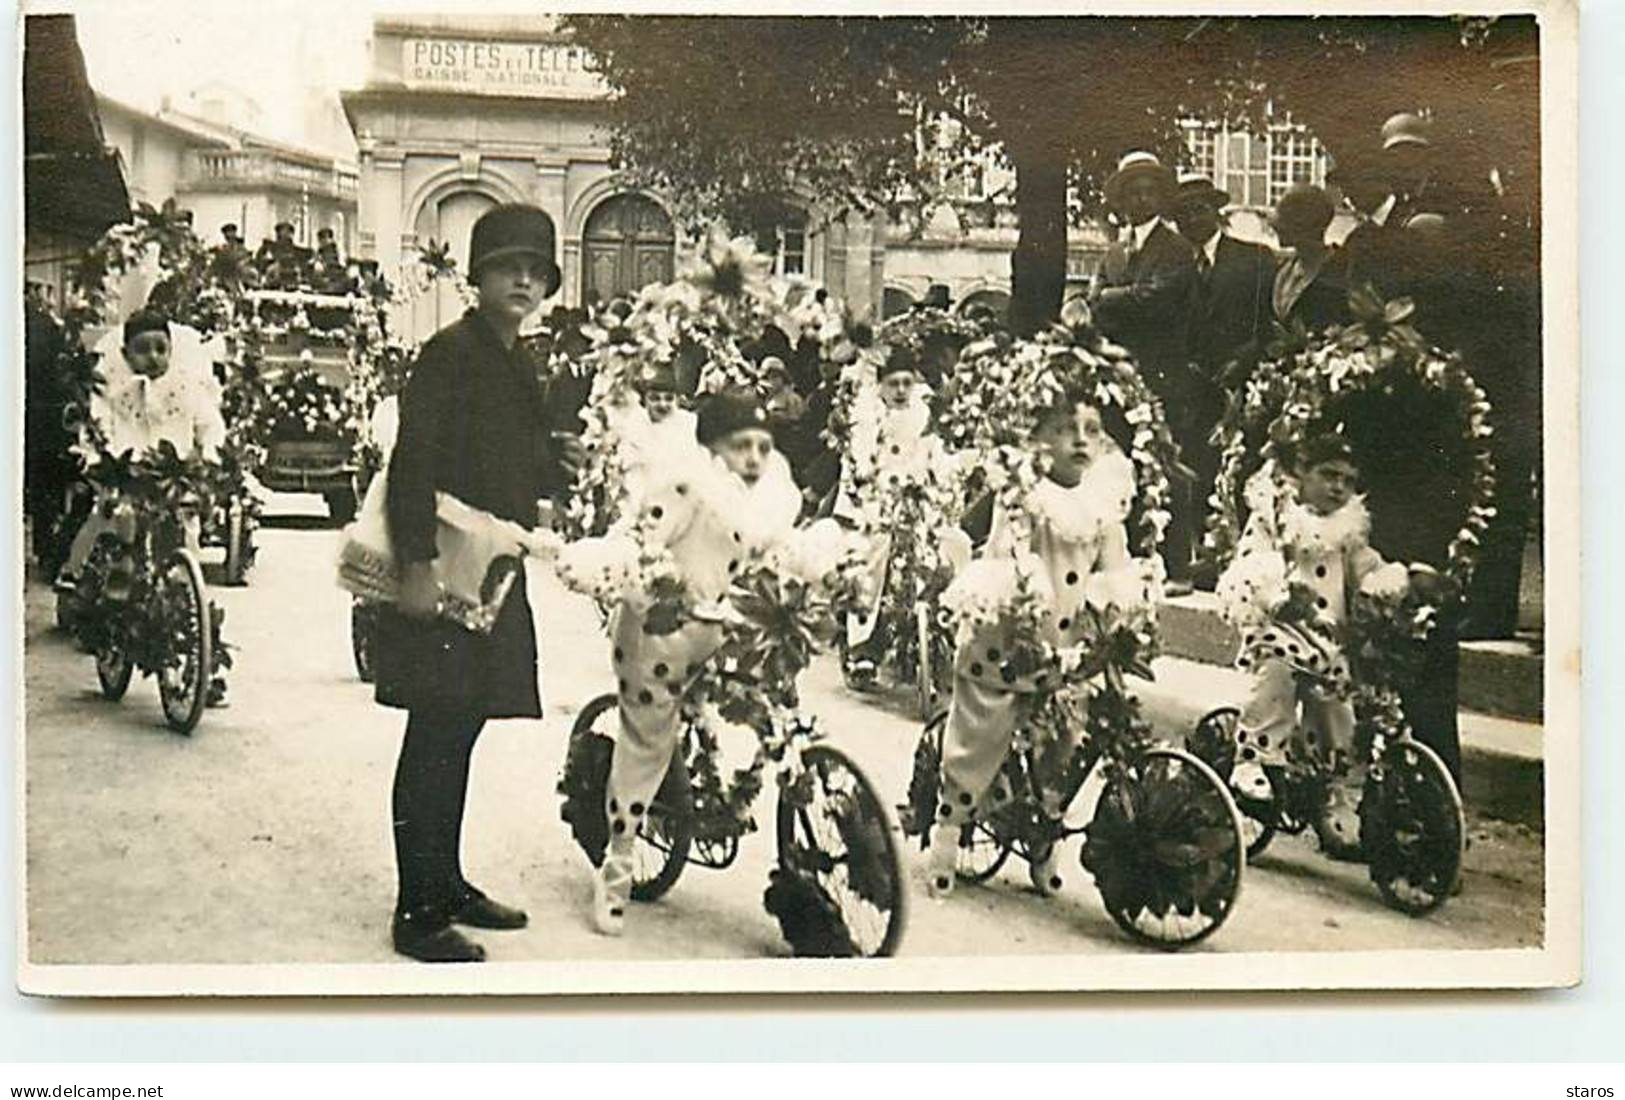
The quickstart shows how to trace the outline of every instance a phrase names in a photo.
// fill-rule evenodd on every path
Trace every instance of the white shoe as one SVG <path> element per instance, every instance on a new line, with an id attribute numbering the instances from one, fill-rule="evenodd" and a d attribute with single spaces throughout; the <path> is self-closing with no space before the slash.
<path id="1" fill-rule="evenodd" d="M 1230 786 L 1235 793 L 1252 801 L 1267 802 L 1273 799 L 1273 787 L 1263 766 L 1256 762 L 1238 762 L 1231 771 Z"/>
<path id="2" fill-rule="evenodd" d="M 938 822 L 933 828 L 927 855 L 927 892 L 931 897 L 939 899 L 945 898 L 953 892 L 956 880 L 956 869 L 961 829 L 959 825 Z"/>
<path id="3" fill-rule="evenodd" d="M 596 931 L 605 936 L 621 936 L 624 931 L 626 907 L 628 903 L 632 879 L 632 865 L 630 853 L 619 854 L 607 850 L 603 863 L 593 877 L 593 924 Z"/>

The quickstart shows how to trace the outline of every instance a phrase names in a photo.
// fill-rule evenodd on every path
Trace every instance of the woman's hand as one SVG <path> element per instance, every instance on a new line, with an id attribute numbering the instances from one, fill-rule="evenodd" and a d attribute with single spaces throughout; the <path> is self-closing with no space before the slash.
<path id="1" fill-rule="evenodd" d="M 440 601 L 440 587 L 433 574 L 431 563 L 427 561 L 406 563 L 401 570 L 400 590 L 397 605 L 402 614 L 412 618 L 426 619 L 433 618 L 438 612 Z"/>

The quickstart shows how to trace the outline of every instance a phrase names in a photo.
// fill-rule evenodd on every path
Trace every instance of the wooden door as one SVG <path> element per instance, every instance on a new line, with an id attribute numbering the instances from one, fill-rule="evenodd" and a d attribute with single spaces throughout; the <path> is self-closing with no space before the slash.
<path id="1" fill-rule="evenodd" d="M 612 197 L 599 205 L 588 218 L 583 241 L 583 303 L 603 302 L 623 294 L 635 294 L 648 284 L 669 281 L 673 277 L 675 236 L 672 223 L 656 202 L 644 195 L 629 193 Z"/>

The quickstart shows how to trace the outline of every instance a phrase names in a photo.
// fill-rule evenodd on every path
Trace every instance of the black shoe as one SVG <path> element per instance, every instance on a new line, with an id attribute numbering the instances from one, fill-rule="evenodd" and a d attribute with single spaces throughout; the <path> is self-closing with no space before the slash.
<path id="1" fill-rule="evenodd" d="M 467 963 L 485 961 L 485 949 L 445 923 L 435 922 L 422 918 L 414 920 L 409 916 L 397 915 L 392 926 L 393 947 L 396 952 L 422 962 L 437 963 Z"/>
<path id="2" fill-rule="evenodd" d="M 494 930 L 513 930 L 523 928 L 528 924 L 528 915 L 522 910 L 505 905 L 490 898 L 475 887 L 469 886 L 460 905 L 453 911 L 450 918 L 452 922 L 472 927 Z"/>

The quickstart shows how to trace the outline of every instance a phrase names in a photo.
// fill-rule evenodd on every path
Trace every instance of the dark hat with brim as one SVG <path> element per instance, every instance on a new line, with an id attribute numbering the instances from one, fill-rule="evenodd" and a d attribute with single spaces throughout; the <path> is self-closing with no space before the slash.
<path id="1" fill-rule="evenodd" d="M 537 258 L 544 267 L 548 284 L 544 297 L 551 297 L 561 284 L 561 274 L 557 264 L 554 226 L 550 217 L 539 208 L 526 204 L 501 204 L 490 209 L 477 220 L 472 229 L 468 270 L 470 280 L 477 279 L 481 271 L 492 262 L 514 256 L 528 255 Z"/>
<path id="2" fill-rule="evenodd" d="M 696 437 L 701 444 L 709 445 L 737 431 L 748 429 L 769 430 L 767 413 L 761 402 L 751 393 L 740 391 L 729 391 L 709 396 L 700 406 L 697 413 Z"/>
<path id="3" fill-rule="evenodd" d="M 1149 178 L 1156 182 L 1163 194 L 1165 202 L 1171 200 L 1176 190 L 1175 174 L 1153 154 L 1145 151 L 1136 151 L 1127 154 L 1120 159 L 1117 170 L 1108 178 L 1104 186 L 1105 199 L 1109 205 L 1120 210 L 1123 205 L 1123 192 L 1132 181 L 1142 178 Z"/>
<path id="4" fill-rule="evenodd" d="M 1196 174 L 1181 176 L 1178 182 L 1177 201 L 1181 203 L 1192 202 L 1199 202 L 1217 209 L 1222 208 L 1230 203 L 1230 196 L 1228 192 L 1218 187 L 1207 176 Z"/>
<path id="5" fill-rule="evenodd" d="M 1333 218 L 1336 211 L 1332 201 L 1323 189 L 1312 185 L 1297 185 L 1285 193 L 1280 200 L 1272 220 L 1278 235 L 1295 236 L 1308 234 L 1323 233 Z"/>

